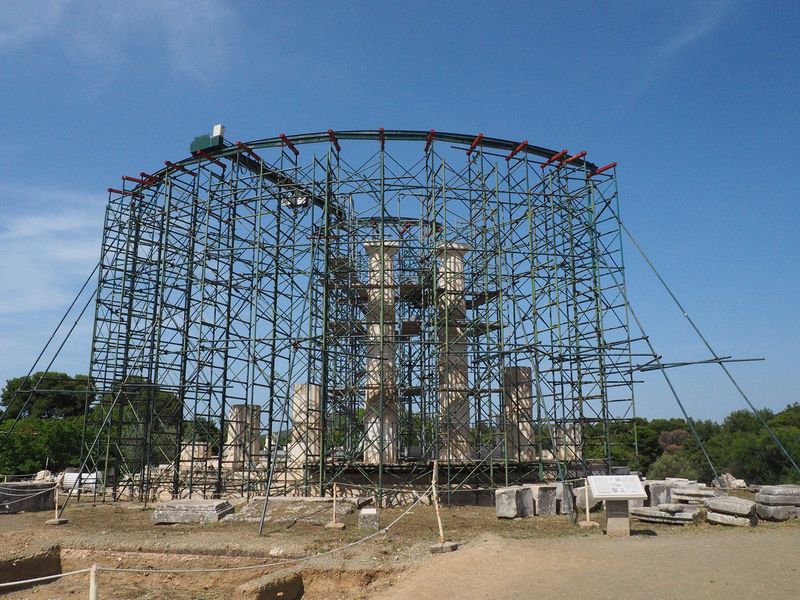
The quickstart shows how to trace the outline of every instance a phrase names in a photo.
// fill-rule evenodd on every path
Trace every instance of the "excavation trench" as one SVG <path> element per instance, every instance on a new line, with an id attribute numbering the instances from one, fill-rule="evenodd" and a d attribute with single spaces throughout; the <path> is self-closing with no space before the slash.
<path id="1" fill-rule="evenodd" d="M 0 561 L 0 583 L 40 577 L 89 568 L 94 564 L 106 569 L 143 569 L 143 572 L 111 571 L 100 570 L 97 575 L 101 598 L 131 599 L 144 597 L 153 598 L 188 599 L 192 598 L 254 600 L 277 598 L 284 600 L 317 600 L 333 598 L 348 600 L 367 598 L 376 587 L 385 585 L 396 571 L 384 569 L 334 568 L 280 564 L 288 558 L 272 559 L 276 566 L 241 570 L 226 570 L 251 565 L 260 565 L 270 562 L 262 556 L 233 556 L 221 554 L 201 554 L 142 552 L 64 548 L 53 546 L 45 550 Z M 7 593 L 8 598 L 48 599 L 63 594 L 83 595 L 88 589 L 88 574 L 84 573 L 10 589 L 0 587 L 0 595 Z M 159 572 L 165 570 L 200 570 L 191 572 Z"/>

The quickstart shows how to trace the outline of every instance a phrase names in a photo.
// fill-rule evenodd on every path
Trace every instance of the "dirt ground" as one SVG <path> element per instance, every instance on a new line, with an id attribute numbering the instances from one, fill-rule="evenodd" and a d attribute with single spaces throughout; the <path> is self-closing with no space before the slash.
<path id="1" fill-rule="evenodd" d="M 432 556 L 427 549 L 437 538 L 433 508 L 418 505 L 387 534 L 302 563 L 305 598 L 380 599 L 459 597 L 465 599 L 568 595 L 595 598 L 796 598 L 800 592 L 800 522 L 781 524 L 762 523 L 756 528 L 726 528 L 708 525 L 682 527 L 634 524 L 634 535 L 628 539 L 609 539 L 598 530 L 584 530 L 570 525 L 566 516 L 507 521 L 495 519 L 493 507 L 460 507 L 443 510 L 446 538 L 463 543 L 456 553 Z M 97 505 L 82 503 L 67 508 L 68 525 L 45 527 L 45 513 L 0 515 L 0 556 L 26 556 L 58 543 L 63 571 L 88 567 L 93 563 L 112 568 L 181 568 L 204 569 L 270 564 L 274 566 L 245 571 L 174 574 L 101 572 L 100 579 L 101 598 L 232 599 L 238 586 L 263 574 L 287 568 L 286 561 L 345 546 L 363 537 L 353 513 L 339 518 L 348 525 L 344 531 L 324 529 L 320 506 L 301 514 L 285 515 L 276 506 L 261 538 L 257 534 L 258 524 L 247 522 L 224 522 L 208 525 L 151 525 L 151 511 L 131 504 Z M 84 574 L 4 595 L 11 599 L 49 599 L 82 597 L 89 588 Z M 402 509 L 385 509 L 380 512 L 383 526 L 401 515 Z M 593 517 L 602 522 L 602 513 Z"/>

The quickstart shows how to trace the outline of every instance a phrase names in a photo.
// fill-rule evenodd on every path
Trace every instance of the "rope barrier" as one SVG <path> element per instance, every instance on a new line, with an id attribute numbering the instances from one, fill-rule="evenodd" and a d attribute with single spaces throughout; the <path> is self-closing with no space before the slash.
<path id="1" fill-rule="evenodd" d="M 48 488 L 32 494 L 22 497 L 18 497 L 18 499 L 9 501 L 8 502 L 4 501 L 0 503 L 4 506 L 8 506 L 13 504 L 26 501 L 30 499 L 44 494 L 53 491 L 55 487 L 51 488 Z"/>
<path id="2" fill-rule="evenodd" d="M 73 575 L 86 573 L 91 571 L 91 567 L 63 573 L 35 578 L 4 583 L 0 583 L 0 588 L 11 587 L 20 585 L 24 585 L 32 583 L 37 583 L 43 581 L 51 580 Z"/>
<path id="3" fill-rule="evenodd" d="M 25 495 L 29 493 L 29 491 L 25 491 L 20 489 L 15 486 L 9 486 L 0 484 L 0 492 L 5 493 L 11 495 Z M 57 484 L 53 484 L 52 486 L 44 489 L 49 490 L 57 488 Z M 51 482 L 40 482 L 43 484 L 49 483 Z"/>

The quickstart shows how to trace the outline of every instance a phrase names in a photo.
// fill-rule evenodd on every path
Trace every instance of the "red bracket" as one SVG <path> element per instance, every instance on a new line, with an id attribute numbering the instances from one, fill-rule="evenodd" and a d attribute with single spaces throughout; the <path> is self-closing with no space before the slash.
<path id="1" fill-rule="evenodd" d="M 144 172 L 140 172 L 140 176 L 146 181 L 144 185 L 148 186 L 159 182 L 164 179 L 164 174 L 152 175 Z"/>
<path id="2" fill-rule="evenodd" d="M 240 141 L 236 141 L 235 143 L 238 148 L 244 152 L 251 156 L 255 160 L 259 162 L 263 162 L 260 156 L 255 153 L 250 147 Z"/>
<path id="3" fill-rule="evenodd" d="M 173 163 L 169 160 L 164 161 L 165 166 L 181 171 L 194 177 L 198 173 L 180 165 Z"/>
<path id="4" fill-rule="evenodd" d="M 479 133 L 473 141 L 469 148 L 466 152 L 467 156 L 470 156 L 473 150 L 480 144 L 482 139 L 483 139 L 484 135 L 483 133 Z"/>
<path id="5" fill-rule="evenodd" d="M 144 185 L 145 184 L 145 180 L 128 176 L 122 176 L 122 180 L 131 182 L 136 183 L 140 185 Z"/>
<path id="6" fill-rule="evenodd" d="M 381 152 L 383 152 L 385 147 L 385 145 L 384 128 L 382 127 L 380 128 L 379 129 L 379 136 Z"/>
<path id="7" fill-rule="evenodd" d="M 226 165 L 209 154 L 202 150 L 196 150 L 194 153 L 195 156 L 200 156 L 208 161 L 213 163 L 220 167 L 224 170 L 226 169 Z"/>
<path id="8" fill-rule="evenodd" d="M 436 133 L 434 129 L 431 129 L 428 134 L 426 140 L 424 151 L 427 154 L 432 144 L 435 134 Z"/>
<path id="9" fill-rule="evenodd" d="M 287 137 L 284 133 L 280 133 L 279 137 L 288 148 L 297 156 L 299 155 L 299 151 L 294 145 Z"/>
<path id="10" fill-rule="evenodd" d="M 329 136 L 331 143 L 333 144 L 336 149 L 336 150 L 338 154 L 341 150 L 338 140 L 334 133 L 333 129 L 328 129 L 327 132 Z"/>
<path id="11" fill-rule="evenodd" d="M 598 169 L 591 173 L 590 173 L 589 177 L 591 177 L 599 174 L 604 172 L 617 166 L 618 162 L 612 162 Z"/>
<path id="12" fill-rule="evenodd" d="M 526 148 L 529 140 L 525 140 L 518 145 L 504 158 L 508 161 L 512 158 L 518 153 L 522 150 Z"/>
<path id="13" fill-rule="evenodd" d="M 542 170 L 550 164 L 555 161 L 559 159 L 568 153 L 568 149 L 564 149 L 549 158 L 540 167 Z"/>
<path id="14" fill-rule="evenodd" d="M 142 198 L 141 192 L 135 192 L 132 190 L 121 190 L 109 187 L 107 192 L 112 193 L 119 194 L 123 196 L 129 196 L 137 198 Z"/>
<path id="15" fill-rule="evenodd" d="M 587 151 L 582 151 L 566 159 L 561 161 L 556 167 L 557 170 L 569 163 L 580 158 L 581 158 L 587 154 Z"/>

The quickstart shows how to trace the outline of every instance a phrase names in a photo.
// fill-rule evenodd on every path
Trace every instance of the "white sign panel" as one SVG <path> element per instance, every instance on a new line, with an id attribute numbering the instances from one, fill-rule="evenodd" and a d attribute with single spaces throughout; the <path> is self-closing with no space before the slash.
<path id="1" fill-rule="evenodd" d="M 590 476 L 586 478 L 588 482 L 591 494 L 596 500 L 618 500 L 645 499 L 647 496 L 639 477 L 635 475 L 604 475 L 602 476 Z"/>

